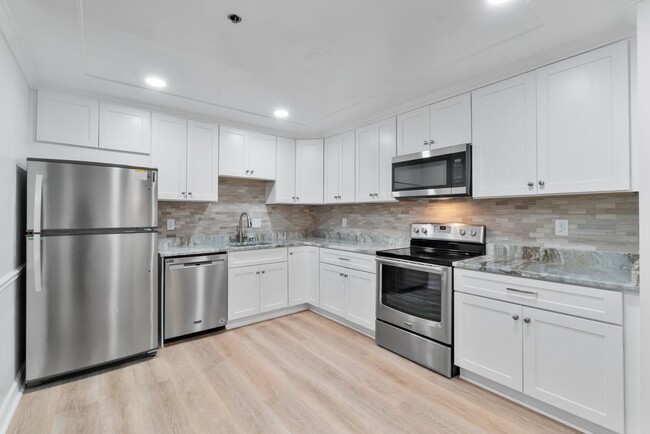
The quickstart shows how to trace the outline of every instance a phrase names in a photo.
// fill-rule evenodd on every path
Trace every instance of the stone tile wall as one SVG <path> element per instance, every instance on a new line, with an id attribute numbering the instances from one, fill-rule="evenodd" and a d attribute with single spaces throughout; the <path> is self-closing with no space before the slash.
<path id="1" fill-rule="evenodd" d="M 479 224 L 487 226 L 488 243 L 609 251 L 638 253 L 639 221 L 638 194 L 634 193 L 495 199 L 473 199 L 463 198 L 443 200 L 402 201 L 388 204 L 359 204 L 318 207 L 318 229 L 360 232 L 386 231 L 395 236 L 407 236 L 410 223 L 422 222 L 433 223 L 454 223 Z M 555 219 L 569 219 L 569 237 L 555 236 Z M 347 218 L 347 228 L 341 227 L 342 217 Z"/>
<path id="2" fill-rule="evenodd" d="M 250 228 L 246 231 L 251 235 L 275 232 L 312 231 L 316 226 L 316 207 L 287 205 L 265 205 L 265 182 L 230 178 L 219 178 L 219 203 L 185 202 L 174 202 L 160 201 L 158 215 L 160 235 L 164 237 L 215 234 L 228 235 L 236 234 L 240 214 L 245 211 L 253 218 L 261 218 L 262 228 Z M 166 221 L 169 217 L 176 220 L 176 229 L 172 231 L 166 231 Z"/>
<path id="3" fill-rule="evenodd" d="M 249 229 L 249 234 L 263 234 L 299 231 L 309 232 L 316 231 L 314 235 L 340 233 L 365 238 L 383 235 L 400 238 L 408 238 L 409 224 L 416 222 L 464 223 L 487 225 L 488 243 L 638 253 L 639 221 L 638 194 L 631 193 L 499 199 L 460 199 L 407 201 L 385 204 L 360 204 L 315 206 L 265 205 L 265 182 L 236 179 L 220 178 L 219 203 L 159 202 L 159 223 L 162 236 L 182 236 L 216 234 L 235 235 L 239 216 L 244 211 L 254 218 L 262 218 L 262 227 Z M 569 237 L 554 236 L 554 223 L 556 219 L 569 219 Z M 166 231 L 166 218 L 176 218 L 176 231 Z M 343 217 L 347 218 L 347 227 L 341 227 Z"/>

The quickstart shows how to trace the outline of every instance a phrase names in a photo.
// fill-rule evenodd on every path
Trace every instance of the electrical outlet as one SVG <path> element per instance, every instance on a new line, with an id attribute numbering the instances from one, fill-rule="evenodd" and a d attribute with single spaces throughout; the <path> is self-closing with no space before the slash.
<path id="1" fill-rule="evenodd" d="M 261 226 L 261 218 L 253 218 L 252 221 L 252 227 L 255 228 L 260 228 Z"/>
<path id="2" fill-rule="evenodd" d="M 167 230 L 175 230 L 175 219 L 167 219 Z"/>
<path id="3" fill-rule="evenodd" d="M 341 222 L 342 227 L 347 227 L 347 218 L 342 218 L 342 224 Z"/>
<path id="4" fill-rule="evenodd" d="M 568 226 L 568 220 L 555 220 L 555 235 L 558 236 L 568 236 L 569 229 Z"/>

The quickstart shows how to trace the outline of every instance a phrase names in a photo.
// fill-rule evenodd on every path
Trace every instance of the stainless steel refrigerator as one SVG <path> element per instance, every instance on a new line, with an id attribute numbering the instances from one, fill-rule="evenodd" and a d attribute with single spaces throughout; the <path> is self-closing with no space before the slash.
<path id="1" fill-rule="evenodd" d="M 67 161 L 28 159 L 26 338 L 26 381 L 29 386 L 50 378 L 156 350 L 158 340 L 157 237 L 157 169 Z"/>

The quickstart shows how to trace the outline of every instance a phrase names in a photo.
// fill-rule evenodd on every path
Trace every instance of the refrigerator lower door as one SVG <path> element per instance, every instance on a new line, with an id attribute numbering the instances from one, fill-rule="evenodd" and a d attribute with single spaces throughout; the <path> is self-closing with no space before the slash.
<path id="1" fill-rule="evenodd" d="M 114 233 L 89 235 L 27 236 L 26 382 L 41 380 L 146 352 L 156 348 L 158 340 L 158 303 L 156 251 L 157 233 Z M 36 241 L 40 244 L 40 259 L 34 257 Z M 41 287 L 37 288 L 35 274 L 40 274 Z"/>

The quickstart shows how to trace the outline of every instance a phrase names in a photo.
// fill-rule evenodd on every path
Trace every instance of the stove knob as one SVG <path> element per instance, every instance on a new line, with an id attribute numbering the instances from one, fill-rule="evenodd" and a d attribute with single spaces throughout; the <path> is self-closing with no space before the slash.
<path id="1" fill-rule="evenodd" d="M 460 229 L 459 234 L 462 236 L 464 236 L 466 232 L 464 229 Z"/>
<path id="2" fill-rule="evenodd" d="M 427 230 L 426 228 L 422 228 L 421 233 L 422 231 L 422 234 L 426 235 L 428 231 Z"/>
<path id="3" fill-rule="evenodd" d="M 471 236 L 476 236 L 477 232 L 475 230 L 471 230 L 470 233 Z"/>

